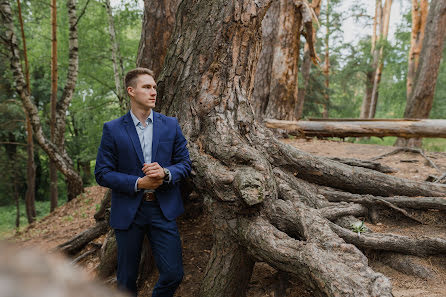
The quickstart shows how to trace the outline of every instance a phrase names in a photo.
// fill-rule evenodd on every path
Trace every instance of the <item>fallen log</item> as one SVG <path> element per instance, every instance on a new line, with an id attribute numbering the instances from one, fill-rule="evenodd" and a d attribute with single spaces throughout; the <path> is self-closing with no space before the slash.
<path id="1" fill-rule="evenodd" d="M 414 119 L 403 119 L 399 120 L 393 119 L 388 120 L 384 119 L 375 120 L 351 119 L 321 120 L 299 121 L 285 121 L 272 119 L 268 119 L 264 121 L 268 128 L 283 129 L 291 132 L 296 133 L 300 136 L 333 137 L 367 137 L 374 136 L 379 137 L 390 136 L 394 136 L 406 138 L 423 137 L 446 138 L 446 120 Z"/>

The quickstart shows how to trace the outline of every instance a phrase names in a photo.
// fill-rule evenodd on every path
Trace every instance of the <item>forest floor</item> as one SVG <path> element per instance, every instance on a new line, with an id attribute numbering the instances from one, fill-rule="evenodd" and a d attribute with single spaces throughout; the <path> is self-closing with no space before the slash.
<path id="1" fill-rule="evenodd" d="M 95 221 L 93 215 L 96 211 L 105 192 L 105 188 L 94 186 L 85 189 L 85 193 L 76 199 L 60 207 L 51 214 L 30 226 L 10 239 L 22 246 L 33 246 L 48 251 L 53 250 L 57 245 L 66 241 L 78 233 L 94 225 Z M 193 217 L 187 214 L 179 218 L 178 223 L 183 242 L 185 277 L 176 295 L 178 297 L 192 297 L 197 296 L 197 292 L 206 267 L 212 245 L 212 229 L 208 218 L 205 213 L 197 217 Z M 422 279 L 399 272 L 380 262 L 378 253 L 368 253 L 370 266 L 375 270 L 384 274 L 392 281 L 394 297 L 413 297 L 417 296 L 430 297 L 446 296 L 446 257 L 436 257 L 420 258 L 416 261 L 429 268 L 434 272 L 434 276 L 428 280 Z M 394 147 L 365 144 L 354 144 L 346 142 L 323 140 L 286 139 L 284 141 L 302 150 L 316 155 L 329 157 L 354 158 L 365 160 L 392 151 Z M 446 237 L 446 216 L 433 212 L 410 212 L 415 216 L 423 221 L 424 225 L 415 224 L 402 217 L 380 215 L 380 222 L 375 225 L 366 222 L 367 227 L 376 232 L 389 232 L 405 235 Z M 430 166 L 420 154 L 401 152 L 384 158 L 378 161 L 397 170 L 392 175 L 419 181 L 423 181 L 430 175 L 439 175 L 438 171 Z M 276 270 L 264 263 L 257 263 L 250 283 L 247 296 L 252 297 L 275 296 L 275 290 L 279 283 Z M 313 297 L 312 291 L 307 288 L 301 286 L 297 278 L 290 277 L 286 296 L 295 297 Z M 98 252 L 82 260 L 79 265 L 94 278 L 94 270 L 99 262 Z M 434 152 L 426 152 L 427 156 L 444 172 L 446 172 L 446 153 Z M 150 296 L 150 291 L 158 277 L 153 273 L 138 296 Z M 94 241 L 100 243 L 104 240 L 103 236 Z M 92 247 L 88 245 L 83 252 Z"/>

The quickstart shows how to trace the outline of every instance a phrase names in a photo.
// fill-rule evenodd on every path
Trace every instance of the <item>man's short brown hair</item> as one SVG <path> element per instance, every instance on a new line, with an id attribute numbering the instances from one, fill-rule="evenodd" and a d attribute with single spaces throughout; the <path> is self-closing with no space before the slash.
<path id="1" fill-rule="evenodd" d="M 154 79 L 154 75 L 153 71 L 147 68 L 146 68 L 138 67 L 140 68 L 136 68 L 129 71 L 127 73 L 125 76 L 125 88 L 126 90 L 129 86 L 134 87 L 135 87 L 136 79 L 137 81 L 138 76 L 146 74 L 152 76 Z"/>

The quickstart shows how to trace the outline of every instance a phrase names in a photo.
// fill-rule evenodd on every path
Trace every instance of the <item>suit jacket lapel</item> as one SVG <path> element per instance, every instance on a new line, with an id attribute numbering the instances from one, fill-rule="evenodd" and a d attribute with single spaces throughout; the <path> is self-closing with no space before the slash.
<path id="1" fill-rule="evenodd" d="M 142 150 L 138 135 L 136 129 L 135 124 L 134 126 L 133 120 L 130 114 L 130 112 L 129 112 L 125 115 L 124 120 L 125 126 L 127 133 L 128 133 L 135 150 L 139 159 L 141 163 L 141 167 L 144 163 L 144 159 Z"/>
<path id="2" fill-rule="evenodd" d="M 155 162 L 155 160 L 157 152 L 160 136 L 161 129 L 162 125 L 162 120 L 158 113 L 157 113 L 153 111 L 154 115 L 153 116 L 153 129 L 152 148 L 152 162 Z"/>

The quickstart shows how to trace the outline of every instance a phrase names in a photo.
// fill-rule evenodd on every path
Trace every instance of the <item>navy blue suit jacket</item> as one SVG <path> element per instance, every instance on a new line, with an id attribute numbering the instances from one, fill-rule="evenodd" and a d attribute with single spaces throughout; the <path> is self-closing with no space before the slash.
<path id="1" fill-rule="evenodd" d="M 142 199 L 143 191 L 135 191 L 135 184 L 137 179 L 144 176 L 142 170 L 144 158 L 136 128 L 129 112 L 125 115 L 104 124 L 102 137 L 96 161 L 95 176 L 99 185 L 112 189 L 112 196 L 110 222 L 110 226 L 115 229 L 127 229 L 132 222 Z M 189 153 L 186 146 L 187 142 L 183 135 L 177 119 L 153 112 L 152 162 L 158 162 L 161 167 L 169 169 L 171 174 L 171 182 L 162 184 L 155 192 L 164 216 L 169 220 L 173 220 L 181 214 L 184 210 L 178 182 L 189 175 L 191 168 L 191 162 L 189 158 Z"/>

